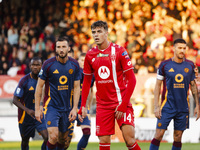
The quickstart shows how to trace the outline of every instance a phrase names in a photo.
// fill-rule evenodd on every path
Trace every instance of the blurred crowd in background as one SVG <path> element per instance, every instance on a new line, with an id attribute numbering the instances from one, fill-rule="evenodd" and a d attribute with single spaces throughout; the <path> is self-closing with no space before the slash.
<path id="1" fill-rule="evenodd" d="M 29 66 L 30 59 L 35 56 L 41 57 L 43 61 L 55 55 L 55 41 L 60 36 L 67 35 L 70 39 L 70 45 L 74 54 L 74 58 L 78 58 L 81 52 L 86 52 L 95 45 L 91 35 L 90 27 L 93 22 L 99 20 L 107 21 L 109 26 L 109 37 L 110 41 L 125 47 L 128 52 L 135 69 L 135 73 L 144 75 L 150 73 L 155 73 L 160 62 L 173 56 L 173 39 L 182 38 L 187 41 L 188 47 L 186 54 L 186 58 L 193 61 L 200 68 L 200 0 L 75 0 L 71 1 L 65 0 L 3 0 L 0 4 L 0 74 L 16 75 L 19 74 L 26 74 L 30 71 Z"/>

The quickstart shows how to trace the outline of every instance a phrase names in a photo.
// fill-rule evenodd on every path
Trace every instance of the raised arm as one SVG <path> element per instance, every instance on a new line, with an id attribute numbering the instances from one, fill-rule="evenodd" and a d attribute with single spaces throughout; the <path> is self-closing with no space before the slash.
<path id="1" fill-rule="evenodd" d="M 41 122 L 41 118 L 39 117 L 41 117 L 40 104 L 42 97 L 43 85 L 44 87 L 45 80 L 43 80 L 39 78 L 38 77 L 37 87 L 36 85 L 35 100 L 35 113 L 36 121 L 37 119 L 40 123 Z"/>
<path id="2" fill-rule="evenodd" d="M 190 82 L 191 91 L 195 101 L 196 105 L 194 113 L 194 115 L 197 115 L 196 119 L 197 121 L 200 117 L 200 111 L 199 102 L 198 91 L 197 86 L 195 80 L 194 80 Z"/>

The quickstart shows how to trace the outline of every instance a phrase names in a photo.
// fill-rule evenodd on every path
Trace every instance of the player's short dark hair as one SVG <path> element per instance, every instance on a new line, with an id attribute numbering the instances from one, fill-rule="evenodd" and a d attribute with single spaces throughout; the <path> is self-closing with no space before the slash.
<path id="1" fill-rule="evenodd" d="M 108 26 L 107 22 L 105 22 L 100 20 L 95 22 L 91 25 L 91 29 L 94 29 L 98 27 L 103 27 L 107 32 L 108 30 Z"/>
<path id="2" fill-rule="evenodd" d="M 185 40 L 180 38 L 181 39 L 178 39 L 174 40 L 174 45 L 178 43 L 182 43 L 186 44 L 186 41 Z"/>
<path id="3" fill-rule="evenodd" d="M 67 41 L 69 45 L 69 38 L 66 36 L 61 36 L 63 37 L 59 37 L 57 41 Z"/>
<path id="4" fill-rule="evenodd" d="M 42 64 L 42 59 L 39 57 L 33 57 L 30 62 L 30 63 L 34 61 L 40 61 Z"/>

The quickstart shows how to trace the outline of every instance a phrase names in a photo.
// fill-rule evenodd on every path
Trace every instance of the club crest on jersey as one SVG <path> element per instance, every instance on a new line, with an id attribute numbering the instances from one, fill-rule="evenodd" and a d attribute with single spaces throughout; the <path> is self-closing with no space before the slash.
<path id="1" fill-rule="evenodd" d="M 96 56 L 99 57 L 108 57 L 110 55 L 108 54 L 104 54 L 100 53 Z"/>
<path id="2" fill-rule="evenodd" d="M 128 55 L 127 51 L 124 51 L 122 54 L 122 56 Z"/>
<path id="3" fill-rule="evenodd" d="M 108 67 L 104 66 L 101 66 L 98 70 L 98 75 L 101 77 L 99 78 L 106 79 L 110 76 L 110 69 L 109 71 Z"/>
<path id="4" fill-rule="evenodd" d="M 189 68 L 185 68 L 184 70 L 187 74 L 189 72 Z"/>
<path id="5" fill-rule="evenodd" d="M 73 73 L 73 69 L 69 69 L 69 74 L 72 74 Z"/>

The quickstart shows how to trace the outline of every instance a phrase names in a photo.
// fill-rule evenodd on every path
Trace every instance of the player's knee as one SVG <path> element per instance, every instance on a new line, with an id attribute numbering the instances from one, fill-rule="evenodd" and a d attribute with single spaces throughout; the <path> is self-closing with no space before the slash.
<path id="1" fill-rule="evenodd" d="M 58 134 L 50 134 L 49 137 L 50 141 L 52 141 L 57 142 L 58 140 Z"/>
<path id="2" fill-rule="evenodd" d="M 179 142 L 181 141 L 182 135 L 183 134 L 174 134 L 174 141 Z"/>
<path id="3" fill-rule="evenodd" d="M 136 142 L 135 138 L 127 138 L 125 141 L 127 146 L 131 146 Z"/>
<path id="4" fill-rule="evenodd" d="M 91 135 L 91 129 L 89 128 L 83 128 L 82 131 L 84 135 Z"/>

